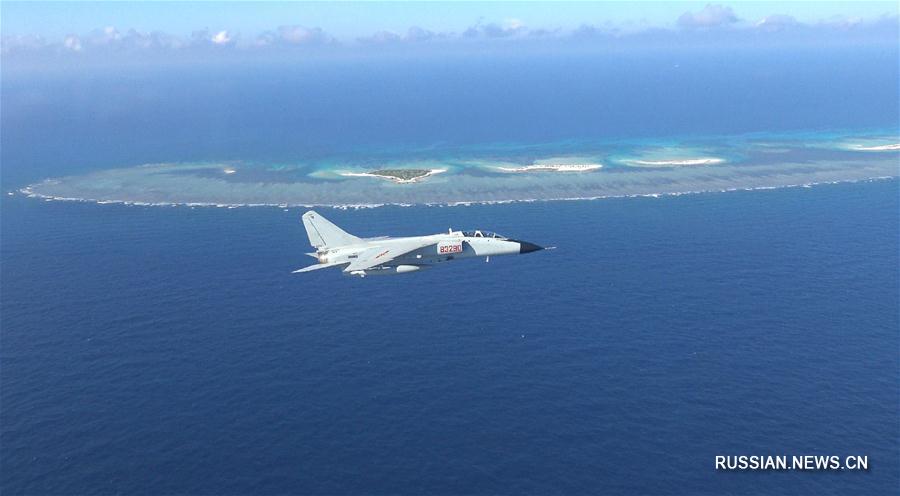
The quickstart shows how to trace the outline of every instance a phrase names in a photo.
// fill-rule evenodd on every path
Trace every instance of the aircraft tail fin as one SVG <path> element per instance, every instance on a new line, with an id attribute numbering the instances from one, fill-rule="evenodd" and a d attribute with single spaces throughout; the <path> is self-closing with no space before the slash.
<path id="1" fill-rule="evenodd" d="M 311 245 L 317 249 L 326 249 L 330 247 L 353 244 L 359 242 L 361 239 L 344 231 L 314 211 L 310 210 L 302 216 L 302 221 L 307 232 Z"/>

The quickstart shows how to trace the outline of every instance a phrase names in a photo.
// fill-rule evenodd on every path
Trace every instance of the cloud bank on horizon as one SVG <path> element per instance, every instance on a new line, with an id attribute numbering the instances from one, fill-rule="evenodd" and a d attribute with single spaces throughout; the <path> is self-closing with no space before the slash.
<path id="1" fill-rule="evenodd" d="M 486 44 L 540 42 L 560 45 L 671 44 L 708 43 L 712 42 L 737 43 L 794 42 L 805 43 L 834 42 L 886 42 L 896 44 L 900 30 L 896 4 L 887 4 L 885 13 L 874 17 L 837 16 L 813 22 L 802 22 L 789 14 L 775 13 L 755 19 L 741 17 L 730 5 L 708 4 L 701 8 L 686 11 L 676 18 L 672 26 L 659 26 L 640 21 L 619 23 L 609 21 L 598 24 L 584 23 L 576 28 L 532 27 L 520 19 L 508 18 L 501 21 L 479 20 L 462 31 L 435 31 L 414 24 L 405 31 L 382 30 L 348 39 L 330 34 L 325 28 L 299 25 L 281 25 L 251 35 L 228 29 L 199 29 L 187 36 L 157 31 L 122 30 L 109 26 L 80 34 L 72 33 L 60 38 L 45 37 L 39 34 L 2 35 L 0 50 L 6 59 L 33 56 L 55 56 L 124 53 L 138 55 L 185 53 L 260 53 L 329 47 L 341 49 L 365 49 L 373 47 L 440 46 L 445 47 L 482 46 Z"/>

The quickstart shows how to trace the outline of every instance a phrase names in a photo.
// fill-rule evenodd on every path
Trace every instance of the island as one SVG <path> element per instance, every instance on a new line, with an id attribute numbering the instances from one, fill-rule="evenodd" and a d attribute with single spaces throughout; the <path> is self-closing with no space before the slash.
<path id="1" fill-rule="evenodd" d="M 350 177 L 374 177 L 389 180 L 396 183 L 415 183 L 433 175 L 445 172 L 447 169 L 383 169 L 373 171 L 360 173 L 350 172 L 344 172 L 340 173 L 341 176 Z"/>
<path id="2" fill-rule="evenodd" d="M 859 151 L 900 151 L 900 144 L 887 144 L 885 145 L 876 145 L 872 146 L 858 145 L 852 146 L 851 149 Z"/>
<path id="3" fill-rule="evenodd" d="M 888 135 L 851 134 L 836 136 L 832 132 L 804 135 L 802 140 L 793 131 L 782 136 L 766 134 L 764 150 L 756 140 L 741 136 L 710 137 L 703 147 L 661 138 L 658 145 L 646 140 L 595 145 L 567 141 L 517 145 L 506 143 L 437 149 L 427 154 L 419 149 L 398 149 L 361 160 L 357 153 L 285 163 L 248 158 L 229 161 L 172 162 L 105 168 L 86 168 L 77 174 L 40 180 L 17 189 L 22 195 L 47 200 L 62 200 L 135 205 L 170 205 L 223 207 L 269 205 L 287 208 L 327 205 L 342 208 L 366 208 L 384 205 L 461 205 L 521 201 L 591 199 L 804 186 L 829 183 L 896 179 L 900 174 L 897 165 L 899 138 Z M 779 150 L 777 156 L 767 152 L 774 148 Z M 851 147 L 875 148 L 861 151 Z M 436 179 L 430 177 L 447 171 Z"/>
<path id="4" fill-rule="evenodd" d="M 495 168 L 501 171 L 517 173 L 528 172 L 586 172 L 596 170 L 602 168 L 602 164 L 536 164 L 519 167 L 505 167 L 499 166 Z"/>
<path id="5" fill-rule="evenodd" d="M 698 158 L 675 159 L 665 160 L 624 160 L 623 162 L 629 165 L 637 167 L 667 167 L 690 166 L 699 166 L 723 164 L 726 160 L 715 157 L 700 157 Z"/>

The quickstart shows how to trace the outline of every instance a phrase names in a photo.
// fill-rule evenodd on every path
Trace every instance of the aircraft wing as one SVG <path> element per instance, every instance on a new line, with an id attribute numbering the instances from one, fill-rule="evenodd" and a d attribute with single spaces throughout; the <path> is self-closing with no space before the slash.
<path id="1" fill-rule="evenodd" d="M 382 246 L 378 246 L 370 248 L 359 254 L 358 258 L 345 268 L 343 272 L 351 272 L 369 269 L 381 265 L 389 265 L 391 261 L 399 257 L 416 250 L 437 244 L 433 241 L 422 241 L 413 240 L 400 244 L 392 244 L 388 247 Z"/>
<path id="2" fill-rule="evenodd" d="M 293 271 L 291 273 L 301 273 L 308 272 L 321 269 L 333 267 L 345 264 L 347 262 L 338 262 L 336 263 L 318 264 L 306 267 Z"/>

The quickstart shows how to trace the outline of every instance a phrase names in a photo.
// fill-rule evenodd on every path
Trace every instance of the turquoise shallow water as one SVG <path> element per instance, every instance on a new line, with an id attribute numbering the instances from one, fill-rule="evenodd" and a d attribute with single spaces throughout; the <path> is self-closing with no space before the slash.
<path id="1" fill-rule="evenodd" d="M 368 205 L 522 201 L 669 194 L 767 188 L 897 177 L 900 151 L 884 148 L 900 142 L 900 136 L 890 130 L 765 134 L 609 141 L 569 141 L 526 145 L 488 144 L 477 146 L 363 150 L 292 163 L 270 163 L 239 160 L 220 162 L 147 164 L 140 166 L 108 169 L 34 183 L 20 190 L 24 193 L 42 198 L 152 204 L 231 205 Z M 413 184 L 395 184 L 382 178 L 358 175 L 383 169 L 428 169 L 436 174 Z M 526 167 L 577 164 L 587 169 L 580 171 L 528 171 Z"/>

